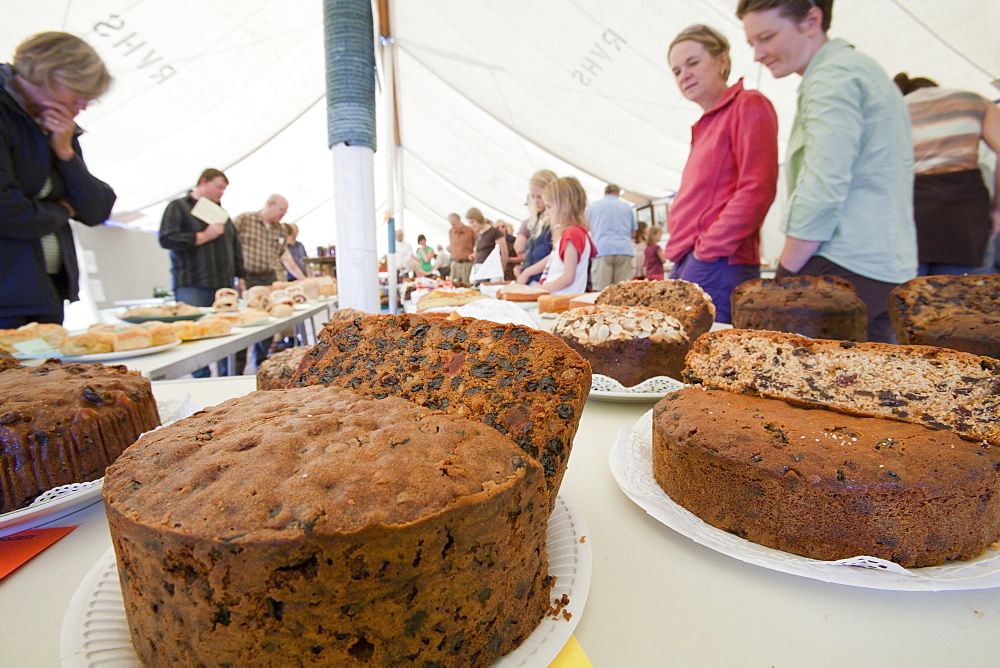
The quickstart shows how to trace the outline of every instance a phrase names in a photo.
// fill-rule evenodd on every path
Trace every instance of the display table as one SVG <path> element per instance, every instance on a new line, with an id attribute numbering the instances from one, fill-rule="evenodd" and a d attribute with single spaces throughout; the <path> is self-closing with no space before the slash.
<path id="1" fill-rule="evenodd" d="M 1000 652 L 995 643 L 1000 634 L 1000 589 L 925 593 L 886 591 L 830 584 L 749 565 L 699 545 L 652 519 L 621 492 L 608 469 L 608 453 L 621 427 L 633 425 L 652 404 L 591 401 L 587 403 L 562 489 L 584 510 L 593 558 L 593 573 L 586 607 L 574 634 L 594 666 L 807 666 L 882 665 L 888 666 L 997 665 Z M 77 529 L 0 582 L 0 666 L 57 666 L 59 661 L 59 636 L 64 612 L 81 579 L 109 545 L 109 535 L 100 503 L 53 523 L 58 526 L 78 525 Z M 158 399 L 175 399 L 189 395 L 196 404 L 207 406 L 254 389 L 252 376 L 153 383 Z"/>
<path id="2" fill-rule="evenodd" d="M 123 364 L 138 371 L 151 380 L 166 380 L 177 379 L 228 356 L 230 375 L 238 375 L 235 366 L 235 353 L 260 341 L 269 340 L 276 334 L 302 324 L 309 343 L 314 343 L 317 330 L 330 316 L 331 310 L 336 308 L 336 301 L 308 302 L 307 308 L 295 311 L 292 315 L 274 320 L 262 325 L 250 327 L 233 327 L 231 335 L 183 342 L 175 347 L 152 354 L 116 359 L 105 364 Z M 43 360 L 25 360 L 26 365 L 40 364 Z"/>

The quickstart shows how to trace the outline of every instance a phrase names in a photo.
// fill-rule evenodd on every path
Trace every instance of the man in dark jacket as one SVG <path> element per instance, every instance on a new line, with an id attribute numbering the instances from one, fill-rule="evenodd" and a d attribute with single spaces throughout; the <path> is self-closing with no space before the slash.
<path id="1" fill-rule="evenodd" d="M 65 300 L 79 300 L 79 272 L 70 218 L 91 226 L 103 224 L 110 215 L 116 196 L 111 187 L 90 174 L 82 158 L 78 137 L 82 132 L 73 118 L 107 90 L 112 80 L 98 54 L 81 39 L 67 33 L 47 32 L 30 37 L 17 47 L 12 64 L 0 64 L 0 328 L 14 328 L 33 321 L 62 324 Z"/>

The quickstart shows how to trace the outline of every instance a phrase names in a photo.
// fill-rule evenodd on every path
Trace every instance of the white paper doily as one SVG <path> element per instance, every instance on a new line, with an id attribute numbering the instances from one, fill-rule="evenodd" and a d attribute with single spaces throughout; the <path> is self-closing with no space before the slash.
<path id="1" fill-rule="evenodd" d="M 564 494 L 560 494 L 548 523 L 547 544 L 550 574 L 558 577 L 550 595 L 553 602 L 566 594 L 570 602 L 554 617 L 546 617 L 521 645 L 495 662 L 494 668 L 513 668 L 518 667 L 545 668 L 557 656 L 572 634 L 584 609 L 589 590 L 592 567 L 592 558 L 588 531 L 581 509 Z M 124 608 L 113 549 L 109 547 L 84 577 L 73 596 L 64 617 L 60 635 L 60 665 L 64 668 L 142 668 L 132 645 Z"/>
<path id="2" fill-rule="evenodd" d="M 27 507 L 0 514 L 0 537 L 49 524 L 77 511 L 100 501 L 103 484 L 103 477 L 94 481 L 64 485 L 49 490 L 40 495 Z M 192 414 L 201 408 L 192 403 L 188 396 L 183 399 L 156 402 L 161 421 L 161 426 Z"/>
<path id="3" fill-rule="evenodd" d="M 872 557 L 861 556 L 837 561 L 824 561 L 807 558 L 762 546 L 711 526 L 672 501 L 655 480 L 652 469 L 652 411 L 647 411 L 632 429 L 622 428 L 609 456 L 609 464 L 613 475 L 626 495 L 653 517 L 677 532 L 707 547 L 742 561 L 778 571 L 833 583 L 879 589 L 910 591 L 931 591 L 992 588 L 1000 586 L 1000 551 L 995 545 L 975 559 L 930 567 L 906 569 L 894 563 Z"/>
<path id="4" fill-rule="evenodd" d="M 683 382 L 665 376 L 659 376 L 648 379 L 637 385 L 630 387 L 626 387 L 614 379 L 600 374 L 594 374 L 592 378 L 592 386 L 589 394 L 590 398 L 607 401 L 630 402 L 642 402 L 657 401 L 670 392 L 684 388 Z"/>

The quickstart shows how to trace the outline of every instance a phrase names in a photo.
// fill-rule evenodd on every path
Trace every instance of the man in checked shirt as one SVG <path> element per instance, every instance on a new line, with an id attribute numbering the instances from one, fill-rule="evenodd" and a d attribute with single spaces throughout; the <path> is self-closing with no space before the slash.
<path id="1" fill-rule="evenodd" d="M 280 222 L 288 210 L 287 198 L 275 193 L 268 198 L 263 208 L 259 211 L 241 213 L 233 221 L 240 242 L 246 274 L 246 288 L 263 285 L 269 286 L 279 278 L 277 269 L 281 268 L 281 279 L 284 279 L 284 269 L 280 259 L 285 250 L 285 231 Z M 254 345 L 255 360 L 258 365 L 266 359 L 270 342 L 259 342 Z M 246 356 L 237 354 L 237 368 L 243 368 L 239 358 Z"/>

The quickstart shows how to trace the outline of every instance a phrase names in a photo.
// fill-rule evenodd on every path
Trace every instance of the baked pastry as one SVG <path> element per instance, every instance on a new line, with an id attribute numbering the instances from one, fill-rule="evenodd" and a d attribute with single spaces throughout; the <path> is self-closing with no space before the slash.
<path id="1" fill-rule="evenodd" d="M 11 353 L 15 353 L 19 352 L 14 344 L 20 343 L 38 338 L 31 333 L 17 329 L 0 329 L 0 351 Z"/>
<path id="2" fill-rule="evenodd" d="M 594 306 L 597 298 L 602 292 L 589 292 L 578 295 L 572 297 L 569 304 L 569 308 L 577 308 L 581 307 Z"/>
<path id="3" fill-rule="evenodd" d="M 708 333 L 697 340 L 686 359 L 685 381 L 732 391 L 751 393 L 810 406 L 820 405 L 846 413 L 876 416 L 951 430 L 969 438 L 1000 443 L 1000 362 L 994 359 L 935 347 L 809 339 L 798 335 L 766 331 L 729 329 Z"/>
<path id="4" fill-rule="evenodd" d="M 580 294 L 557 295 L 545 293 L 547 294 L 538 295 L 537 300 L 539 313 L 562 313 L 569 309 L 571 300 L 582 295 Z"/>
<path id="5" fill-rule="evenodd" d="M 330 321 L 340 321 L 353 320 L 359 317 L 364 317 L 370 314 L 360 310 L 352 308 L 342 308 L 334 312 L 330 317 Z"/>
<path id="6" fill-rule="evenodd" d="M 215 300 L 226 299 L 233 299 L 238 300 L 240 296 L 239 292 L 233 288 L 220 288 L 216 290 L 215 295 Z"/>
<path id="7" fill-rule="evenodd" d="M 498 289 L 496 295 L 498 299 L 502 300 L 520 302 L 532 302 L 537 301 L 541 296 L 549 294 L 547 290 L 536 286 L 525 285 L 516 283 L 509 283 Z"/>
<path id="8" fill-rule="evenodd" d="M 282 389 L 286 387 L 297 369 L 306 353 L 310 350 L 312 346 L 295 346 L 274 354 L 261 362 L 256 371 L 256 389 L 261 390 L 267 390 Z"/>
<path id="9" fill-rule="evenodd" d="M 267 312 L 270 316 L 278 318 L 291 316 L 294 312 L 294 305 L 282 302 L 278 302 L 276 303 L 272 303 Z"/>
<path id="10" fill-rule="evenodd" d="M 680 379 L 686 353 L 690 350 L 691 344 L 677 320 L 658 310 L 641 307 L 593 306 L 568 310 L 557 317 L 551 332 L 590 362 L 593 373 L 601 374 L 615 379 L 624 386 L 631 387 L 653 377 L 664 376 Z"/>
<path id="11" fill-rule="evenodd" d="M 929 276 L 915 278 L 896 287 L 890 295 L 889 316 L 900 343 L 938 346 L 1000 359 L 1000 274 L 989 275 Z"/>
<path id="12" fill-rule="evenodd" d="M 546 548 L 547 514 L 543 469 L 508 438 L 480 423 L 420 407 L 395 397 L 378 400 L 339 389 L 309 387 L 250 394 L 207 409 L 143 437 L 107 470 L 103 493 L 133 645 L 144 665 L 486 665 L 518 645 L 535 627 L 550 607 Z"/>
<path id="13" fill-rule="evenodd" d="M 715 527 L 766 546 L 817 559 L 832 560 L 864 555 L 894 561 L 908 568 L 976 557 L 1000 536 L 1000 445 L 965 441 L 956 434 L 915 424 L 795 407 L 783 401 L 744 394 L 691 387 L 668 395 L 654 407 L 653 464 L 654 477 L 671 499 Z"/>
<path id="14" fill-rule="evenodd" d="M 66 337 L 58 346 L 59 351 L 65 355 L 70 356 L 93 354 L 109 353 L 114 351 L 114 332 L 88 331 L 80 334 Z"/>
<path id="15" fill-rule="evenodd" d="M 19 331 L 28 335 L 32 338 L 42 339 L 53 349 L 58 348 L 59 343 L 68 335 L 68 330 L 61 325 L 50 323 L 42 323 L 32 322 L 17 329 Z"/>
<path id="16" fill-rule="evenodd" d="M 104 475 L 104 469 L 143 432 L 161 424 L 148 379 L 121 366 L 104 366 L 100 364 L 64 364 L 54 359 L 34 367 L 11 366 L 0 371 L 0 514 L 28 505 L 41 492 L 63 485 L 94 480 Z"/>
<path id="17" fill-rule="evenodd" d="M 473 417 L 512 437 L 525 452 L 543 463 L 553 505 L 565 469 L 579 421 L 591 384 L 590 364 L 553 335 L 535 329 L 468 318 L 455 321 L 411 315 L 371 315 L 351 321 L 328 323 L 294 375 L 290 386 L 323 385 L 342 387 L 377 397 L 400 396 L 421 405 L 460 416 Z"/>
<path id="18" fill-rule="evenodd" d="M 151 338 L 150 346 L 160 346 L 179 341 L 176 332 L 168 323 L 158 322 L 154 321 L 138 325 L 148 333 Z"/>
<path id="19" fill-rule="evenodd" d="M 867 340 L 867 309 L 850 282 L 837 276 L 796 276 L 773 279 L 753 279 L 736 286 L 731 295 L 733 327 L 739 329 L 756 329 L 796 333 L 814 338 L 844 340 L 860 342 Z"/>
<path id="20" fill-rule="evenodd" d="M 118 352 L 147 348 L 152 346 L 152 334 L 143 328 L 137 327 L 122 330 L 111 335 L 113 351 Z"/>
<path id="21" fill-rule="evenodd" d="M 230 334 L 232 330 L 231 324 L 224 319 L 216 317 L 204 317 L 195 322 L 200 337 L 205 337 L 224 336 Z"/>
<path id="22" fill-rule="evenodd" d="M 479 290 L 465 289 L 453 290 L 438 289 L 430 291 L 419 298 L 415 307 L 417 312 L 421 313 L 433 309 L 452 309 L 479 299 L 489 299 L 489 297 L 482 294 Z"/>
<path id="23" fill-rule="evenodd" d="M 660 310 L 667 314 L 677 318 L 689 339 L 693 341 L 702 334 L 710 330 L 715 318 L 715 307 L 709 295 L 697 284 L 678 279 L 669 279 L 658 281 L 634 280 L 613 284 L 604 289 L 595 300 L 595 305 L 641 306 Z"/>

